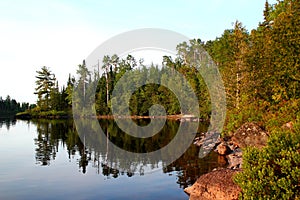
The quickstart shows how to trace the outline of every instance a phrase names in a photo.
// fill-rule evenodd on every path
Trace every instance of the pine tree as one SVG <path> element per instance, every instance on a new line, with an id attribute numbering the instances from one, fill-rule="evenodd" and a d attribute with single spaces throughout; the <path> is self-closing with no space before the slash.
<path id="1" fill-rule="evenodd" d="M 43 66 L 40 71 L 36 71 L 38 75 L 35 77 L 37 78 L 36 83 L 37 86 L 35 90 L 37 91 L 33 94 L 37 94 L 38 95 L 38 99 L 37 103 L 41 110 L 49 110 L 50 108 L 50 101 L 49 103 L 50 95 L 51 91 L 54 89 L 55 83 L 55 76 L 50 70 L 50 69 L 44 66 Z"/>

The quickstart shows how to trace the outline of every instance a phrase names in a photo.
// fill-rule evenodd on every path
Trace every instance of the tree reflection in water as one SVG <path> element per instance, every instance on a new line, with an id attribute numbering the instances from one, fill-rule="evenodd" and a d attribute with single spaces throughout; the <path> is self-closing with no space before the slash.
<path id="1" fill-rule="evenodd" d="M 1 129 L 3 125 L 5 125 L 7 130 L 9 130 L 11 126 L 15 126 L 16 122 L 16 118 L 15 120 L 14 116 L 5 116 L 1 117 L 0 115 L 0 127 Z"/>
<path id="2" fill-rule="evenodd" d="M 77 132 L 73 121 L 69 120 L 35 120 L 31 122 L 37 126 L 37 137 L 34 139 L 36 147 L 36 162 L 38 165 L 47 166 L 51 164 L 51 161 L 56 159 L 56 155 L 60 146 L 64 147 L 63 149 L 67 150 L 70 162 L 75 157 L 79 157 L 77 163 L 81 172 L 86 174 L 88 165 L 95 169 L 98 174 L 102 174 L 108 178 L 112 177 L 116 178 L 120 176 L 126 176 L 131 177 L 135 175 L 145 175 L 145 166 L 154 169 L 163 168 L 163 172 L 171 175 L 176 174 L 179 186 L 184 188 L 194 183 L 199 176 L 210 171 L 219 166 L 218 162 L 218 156 L 213 152 L 203 159 L 198 158 L 199 148 L 192 144 L 187 151 L 178 159 L 166 167 L 160 160 L 149 160 L 141 160 L 134 158 L 129 159 L 123 158 L 121 154 L 116 158 L 112 149 L 108 149 L 107 141 L 98 141 L 97 138 L 90 139 L 95 136 L 88 134 L 81 140 Z M 132 152 L 142 152 L 153 151 L 166 145 L 172 140 L 180 124 L 175 121 L 167 121 L 165 126 L 161 132 L 150 138 L 135 138 L 122 132 L 118 127 L 113 120 L 99 120 L 102 129 L 108 136 L 109 140 L 119 147 Z M 200 124 L 198 132 L 203 132 L 207 130 L 207 125 Z M 102 144 L 94 146 L 86 141 L 94 141 Z M 146 125 L 148 121 L 136 121 L 140 125 Z M 93 128 L 93 125 L 88 128 Z"/>

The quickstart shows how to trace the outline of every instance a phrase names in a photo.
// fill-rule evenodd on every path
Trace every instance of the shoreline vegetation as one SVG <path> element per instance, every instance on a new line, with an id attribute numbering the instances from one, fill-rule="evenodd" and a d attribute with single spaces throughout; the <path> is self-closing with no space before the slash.
<path id="1" fill-rule="evenodd" d="M 185 115 L 180 114 L 176 115 L 156 116 L 136 116 L 138 115 L 130 116 L 123 116 L 105 115 L 85 116 L 76 116 L 78 117 L 87 118 L 108 119 L 120 118 L 123 119 L 160 119 L 175 120 L 184 121 L 199 122 L 203 122 L 208 121 L 197 117 L 196 117 L 192 115 Z M 26 111 L 25 112 L 21 112 L 14 115 L 13 116 L 18 119 L 26 119 L 24 120 L 31 119 L 72 119 L 73 117 L 72 113 L 71 112 L 61 111 L 51 111 L 35 113 Z"/>
<path id="2" fill-rule="evenodd" d="M 23 112 L 22 112 L 15 114 L 15 118 L 20 119 L 25 119 L 23 120 L 32 119 L 67 119 L 71 119 L 72 117 L 69 112 L 65 111 L 51 111 L 37 112 L 25 111 Z"/>
<path id="3" fill-rule="evenodd" d="M 205 42 L 200 39 L 194 39 L 177 45 L 177 58 L 163 56 L 162 67 L 152 65 L 147 69 L 142 60 L 138 61 L 130 55 L 125 58 L 121 58 L 116 55 L 104 55 L 102 65 L 94 72 L 89 71 L 84 60 L 77 69 L 78 81 L 70 75 L 66 87 L 60 87 L 53 73 L 45 66 L 37 71 L 36 82 L 37 105 L 22 113 L 16 114 L 17 118 L 43 117 L 48 118 L 72 117 L 72 107 L 79 113 L 73 113 L 76 116 L 88 116 L 82 105 L 94 105 L 96 113 L 99 118 L 111 118 L 112 114 L 113 91 L 118 82 L 126 72 L 135 73 L 141 76 L 126 82 L 132 81 L 132 85 L 137 85 L 147 77 L 155 78 L 158 83 L 166 81 L 168 77 L 175 76 L 165 68 L 173 69 L 184 75 L 194 91 L 199 103 L 199 119 L 209 121 L 211 114 L 211 105 L 209 92 L 198 68 L 193 64 L 194 52 L 207 52 L 215 63 L 223 79 L 226 95 L 226 121 L 221 134 L 226 143 L 235 144 L 236 132 L 241 129 L 242 141 L 238 142 L 242 155 L 243 164 L 239 173 L 230 178 L 241 188 L 239 199 L 253 199 L 254 193 L 256 199 L 300 199 L 300 193 L 300 55 L 300 2 L 296 0 L 281 0 L 272 5 L 266 1 L 263 13 L 264 19 L 257 27 L 249 32 L 239 21 L 235 22 L 233 28 L 225 30 L 222 35 L 214 40 Z M 166 109 L 167 118 L 178 119 L 181 112 L 180 105 L 174 94 L 166 87 L 156 84 L 145 84 L 132 94 L 130 100 L 120 97 L 117 102 L 128 102 L 131 118 L 148 118 L 151 105 L 160 104 Z M 248 123 L 254 123 L 256 128 L 268 134 L 268 140 L 266 146 L 259 148 L 254 145 L 240 145 L 251 141 L 251 135 L 256 135 L 253 131 L 248 137 L 244 137 L 249 128 L 242 129 Z M 176 85 L 177 89 L 184 94 L 186 88 L 179 78 L 175 80 L 169 80 L 168 85 Z M 124 91 L 129 91 L 131 88 L 124 84 L 119 86 Z M 226 144 L 219 148 L 227 149 Z M 125 110 L 121 105 L 118 109 Z M 231 138 L 228 143 L 225 138 Z M 233 199 L 229 197 L 223 199 Z M 206 187 L 203 191 L 207 191 Z"/>

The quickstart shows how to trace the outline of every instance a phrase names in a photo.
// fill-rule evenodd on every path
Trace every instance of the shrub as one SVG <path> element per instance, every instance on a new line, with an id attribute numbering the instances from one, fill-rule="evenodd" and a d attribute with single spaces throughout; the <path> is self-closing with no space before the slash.
<path id="1" fill-rule="evenodd" d="M 243 171 L 235 176 L 234 180 L 242 189 L 241 199 L 300 199 L 300 133 L 298 127 L 300 127 L 300 123 L 295 124 L 295 132 L 279 130 L 271 134 L 267 146 L 261 150 L 254 148 L 246 148 L 243 153 Z"/>
<path id="2" fill-rule="evenodd" d="M 228 135 L 230 135 L 246 122 L 257 122 L 261 124 L 264 112 L 265 112 L 264 107 L 259 104 L 255 103 L 257 102 L 253 102 L 251 103 L 244 103 L 241 107 L 240 109 L 233 109 L 227 110 L 227 118 L 223 134 Z"/>
<path id="3" fill-rule="evenodd" d="M 300 111 L 300 99 L 293 100 L 292 98 L 292 100 L 280 102 L 278 105 L 273 105 L 268 112 L 266 112 L 263 116 L 263 120 L 265 124 L 267 129 L 271 129 L 278 128 L 282 127 L 285 123 L 296 120 L 297 115 L 299 115 Z"/>

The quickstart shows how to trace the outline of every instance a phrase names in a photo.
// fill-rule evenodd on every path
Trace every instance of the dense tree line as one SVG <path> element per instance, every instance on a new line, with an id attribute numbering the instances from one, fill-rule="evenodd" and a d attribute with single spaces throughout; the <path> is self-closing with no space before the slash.
<path id="1" fill-rule="evenodd" d="M 238 127 L 246 118 L 261 121 L 267 120 L 260 116 L 252 116 L 251 110 L 266 110 L 274 112 L 282 106 L 297 108 L 300 96 L 299 57 L 300 50 L 299 33 L 299 1 L 285 0 L 272 5 L 265 3 L 264 20 L 258 27 L 250 32 L 238 20 L 232 29 L 225 30 L 221 37 L 206 42 L 196 39 L 181 43 L 177 47 L 178 58 L 164 56 L 162 66 L 145 67 L 142 60 L 137 61 L 132 55 L 122 58 L 117 55 L 104 55 L 102 65 L 97 67 L 102 68 L 102 73 L 98 71 L 89 71 L 84 60 L 78 67 L 77 74 L 80 79 L 76 80 L 70 76 L 66 87 L 59 88 L 54 74 L 46 66 L 37 72 L 36 91 L 38 98 L 37 104 L 39 109 L 43 111 L 54 110 L 63 110 L 70 109 L 72 105 L 79 106 L 95 97 L 95 110 L 100 115 L 108 115 L 112 114 L 111 108 L 112 94 L 118 81 L 127 72 L 137 73 L 139 78 L 132 80 L 133 84 L 141 82 L 143 77 L 158 79 L 159 83 L 167 77 L 173 76 L 165 68 L 173 69 L 184 75 L 194 90 L 199 101 L 199 107 L 202 117 L 208 118 L 210 114 L 210 104 L 209 95 L 205 83 L 199 73 L 199 69 L 194 66 L 192 62 L 194 50 L 203 48 L 208 52 L 220 70 L 225 86 L 227 101 L 228 115 L 232 124 L 231 130 Z M 181 110 L 174 94 L 167 88 L 159 84 L 146 84 L 133 93 L 130 99 L 130 111 L 132 115 L 148 115 L 149 109 L 152 105 L 159 102 L 164 105 L 168 114 L 179 114 Z M 73 98 L 76 102 L 72 102 L 73 92 L 73 87 L 76 88 L 76 95 L 83 98 Z M 182 85 L 176 79 L 171 84 Z M 241 110 L 249 112 L 246 116 L 240 116 L 246 113 Z M 233 116 L 239 116 L 236 120 Z M 95 94 L 90 94 L 95 90 Z"/>
<path id="2" fill-rule="evenodd" d="M 159 84 L 165 79 L 172 76 L 166 68 L 173 69 L 184 75 L 195 92 L 199 102 L 200 117 L 208 119 L 211 111 L 211 104 L 207 87 L 199 72 L 199 68 L 195 67 L 193 61 L 195 50 L 205 49 L 215 62 L 222 76 L 225 86 L 227 102 L 227 123 L 225 131 L 229 133 L 246 121 L 258 121 L 271 127 L 275 125 L 279 126 L 288 121 L 295 120 L 296 114 L 299 110 L 300 88 L 300 61 L 299 57 L 300 45 L 299 35 L 300 31 L 299 2 L 294 0 L 284 0 L 272 5 L 265 3 L 264 20 L 258 27 L 250 32 L 238 20 L 232 29 L 225 30 L 221 37 L 206 42 L 196 39 L 181 43 L 177 47 L 178 56 L 175 58 L 164 56 L 162 66 L 145 67 L 142 60 L 137 61 L 132 55 L 122 58 L 117 55 L 105 55 L 102 59 L 103 66 L 98 66 L 98 71 L 89 71 L 84 60 L 78 67 L 77 73 L 79 77 L 77 81 L 70 76 L 66 87 L 59 88 L 54 74 L 46 66 L 37 72 L 36 90 L 38 107 L 41 111 L 58 110 L 70 110 L 72 105 L 80 107 L 95 98 L 93 106 L 99 115 L 111 115 L 112 93 L 121 77 L 128 71 L 140 75 L 133 80 L 129 80 L 134 84 L 140 83 L 144 77 L 156 79 Z M 158 84 L 146 84 L 133 93 L 130 99 L 129 104 L 131 115 L 149 115 L 149 109 L 153 104 L 160 103 L 165 107 L 167 114 L 181 114 L 181 108 L 173 92 L 166 87 Z M 168 84 L 182 85 L 180 81 L 174 79 Z M 122 89 L 126 91 L 128 87 L 124 85 Z M 274 115 L 280 116 L 274 121 Z M 184 92 L 186 88 L 179 88 Z M 86 111 L 79 111 L 84 115 Z M 289 115 L 283 116 L 287 111 Z M 74 94 L 74 87 L 77 93 Z"/>
<path id="3" fill-rule="evenodd" d="M 271 6 L 267 1 L 265 4 L 264 17 L 264 21 L 259 24 L 258 28 L 253 30 L 249 33 L 243 26 L 241 22 L 236 22 L 233 29 L 225 30 L 222 36 L 215 40 L 206 42 L 205 48 L 213 58 L 222 74 L 226 90 L 228 115 L 228 132 L 233 131 L 246 121 L 258 121 L 264 123 L 267 127 L 280 126 L 289 121 L 295 120 L 300 107 L 299 101 L 300 97 L 300 36 L 300 17 L 299 13 L 300 5 L 299 1 L 291 0 L 283 0 Z"/>
<path id="4" fill-rule="evenodd" d="M 260 23 L 257 29 L 248 32 L 240 22 L 236 22 L 233 29 L 225 30 L 222 36 L 205 44 L 207 50 L 218 65 L 219 69 L 223 75 L 227 98 L 227 122 L 223 133 L 229 134 L 233 132 L 244 123 L 254 121 L 258 122 L 271 134 L 267 146 L 261 150 L 249 147 L 243 152 L 243 172 L 238 175 L 235 180 L 242 188 L 241 199 L 299 199 L 300 161 L 299 151 L 300 131 L 300 42 L 300 0 L 279 0 L 273 6 L 266 2 L 264 12 L 264 21 Z M 294 127 L 287 131 L 284 125 L 289 122 Z"/>
<path id="5" fill-rule="evenodd" d="M 181 43 L 177 47 L 178 58 L 163 56 L 162 67 L 152 66 L 146 70 L 141 61 L 137 61 L 132 56 L 122 59 L 115 55 L 103 57 L 103 74 L 88 72 L 84 62 L 79 68 L 78 73 L 81 78 L 75 85 L 78 89 L 78 95 L 82 96 L 85 90 L 85 96 L 89 96 L 87 86 L 93 84 L 93 74 L 98 75 L 99 80 L 96 91 L 96 102 L 95 107 L 98 114 L 102 115 L 111 114 L 111 101 L 112 93 L 118 80 L 128 71 L 139 74 L 144 74 L 144 77 L 155 77 L 161 82 L 165 77 L 173 76 L 167 73 L 165 68 L 171 68 L 183 74 L 190 84 L 197 95 L 201 117 L 208 118 L 210 114 L 210 104 L 209 93 L 198 68 L 194 66 L 193 61 L 195 49 L 205 49 L 215 62 L 222 75 L 225 86 L 227 101 L 228 118 L 226 127 L 228 132 L 233 131 L 246 121 L 258 121 L 272 127 L 275 123 L 279 126 L 286 122 L 296 119 L 296 114 L 299 110 L 300 88 L 300 61 L 299 57 L 300 51 L 299 35 L 300 31 L 299 2 L 292 0 L 285 0 L 272 5 L 265 3 L 264 20 L 258 27 L 249 33 L 241 22 L 237 21 L 232 29 L 225 30 L 222 36 L 210 41 L 204 42 L 199 39 Z M 159 102 L 166 108 L 167 114 L 177 114 L 181 113 L 180 107 L 173 93 L 162 85 L 149 84 L 140 88 L 132 95 L 129 106 L 132 115 L 148 115 L 149 108 L 155 103 Z M 294 110 L 288 117 L 279 117 L 275 122 L 270 115 L 263 116 L 266 112 L 274 114 L 281 109 Z M 176 79 L 171 84 L 182 85 Z M 129 81 L 138 83 L 142 80 L 138 79 Z"/>
<path id="6" fill-rule="evenodd" d="M 159 104 L 164 107 L 167 115 L 182 114 L 189 114 L 187 113 L 182 113 L 182 110 L 189 112 L 189 108 L 181 109 L 184 105 L 180 105 L 174 92 L 184 93 L 186 97 L 185 105 L 193 98 L 189 96 L 190 89 L 193 90 L 199 102 L 199 106 L 201 117 L 207 119 L 210 113 L 210 102 L 208 92 L 205 84 L 197 66 L 191 63 L 194 58 L 194 50 L 199 48 L 199 52 L 205 54 L 204 49 L 204 44 L 200 39 L 196 40 L 195 39 L 190 41 L 179 44 L 177 48 L 179 56 L 175 58 L 164 55 L 162 65 L 157 65 L 145 66 L 142 60 L 137 61 L 133 56 L 129 55 L 125 58 L 121 58 L 116 55 L 111 56 L 107 55 L 103 57 L 102 73 L 88 71 L 85 61 L 80 65 L 77 71 L 78 79 L 73 85 L 75 89 L 75 94 L 70 87 L 67 99 L 71 105 L 79 107 L 94 102 L 90 99 L 95 99 L 95 109 L 98 115 L 112 115 L 112 110 L 113 92 L 115 91 L 125 94 L 116 100 L 126 102 L 126 98 L 130 94 L 129 105 L 130 115 L 148 116 L 150 107 L 155 104 Z M 132 95 L 128 92 L 137 85 L 143 85 L 134 91 Z M 175 91 L 170 91 L 171 86 L 175 86 Z M 183 75 L 184 79 L 176 74 L 178 72 Z M 125 107 L 118 106 L 120 110 L 125 110 Z M 123 75 L 130 72 L 131 77 Z M 85 112 L 80 110 L 81 115 Z M 191 88 L 187 87 L 188 82 Z M 71 95 L 76 98 L 71 99 Z M 118 89 L 115 88 L 118 83 Z"/>
<path id="7" fill-rule="evenodd" d="M 84 105 L 90 105 L 100 115 L 108 115 L 112 114 L 111 106 L 113 101 L 113 92 L 118 82 L 127 71 L 139 75 L 129 81 L 134 85 L 143 81 L 145 77 L 155 79 L 159 83 L 174 75 L 167 68 L 175 70 L 182 74 L 188 81 L 197 96 L 199 103 L 200 117 L 208 119 L 211 114 L 210 94 L 205 83 L 193 61 L 195 49 L 205 49 L 214 61 L 220 71 L 225 87 L 227 106 L 226 122 L 223 133 L 229 135 L 245 122 L 256 121 L 272 135 L 267 147 L 261 151 L 249 148 L 245 153 L 244 162 L 246 163 L 245 172 L 237 179 L 243 190 L 243 198 L 252 200 L 255 192 L 257 199 L 299 199 L 300 162 L 299 153 L 300 100 L 300 0 L 277 0 L 277 4 L 271 5 L 266 1 L 263 13 L 264 19 L 257 28 L 249 32 L 239 20 L 235 22 L 233 28 L 224 31 L 222 35 L 214 40 L 203 42 L 199 38 L 178 44 L 177 49 L 178 56 L 175 58 L 164 56 L 162 66 L 153 65 L 149 68 L 144 65 L 142 60 L 137 61 L 133 56 L 129 55 L 125 58 L 121 58 L 117 55 L 104 55 L 103 60 L 102 73 L 88 70 L 85 61 L 79 65 L 77 70 L 78 80 L 70 77 L 66 88 L 59 88 L 54 75 L 48 68 L 44 67 L 38 72 L 36 93 L 38 97 L 37 111 L 68 110 L 72 108 L 80 108 Z M 154 104 L 159 103 L 165 107 L 167 114 L 181 114 L 181 108 L 173 92 L 159 84 L 145 84 L 133 93 L 128 102 L 131 115 L 149 115 L 149 108 Z M 187 91 L 180 79 L 175 78 L 167 84 L 176 84 L 183 93 Z M 283 130 L 282 126 L 288 122 L 294 123 L 294 129 L 288 130 Z M 125 92 L 129 89 L 127 84 L 123 84 L 119 88 Z M 80 110 L 76 115 L 88 115 L 85 110 Z M 126 109 L 120 105 L 119 110 Z M 118 101 L 127 101 L 122 98 Z"/>
<path id="8" fill-rule="evenodd" d="M 73 86 L 74 78 L 69 77 L 67 84 L 67 88 L 66 89 L 63 85 L 60 89 L 58 83 L 58 82 L 55 77 L 55 76 L 54 72 L 53 74 L 50 69 L 44 66 L 43 66 L 40 71 L 37 71 L 36 82 L 37 87 L 35 88 L 36 92 L 35 93 L 38 97 L 37 102 L 37 106 L 34 110 L 39 112 L 54 111 L 66 111 L 70 110 L 71 106 L 69 103 L 69 98 L 70 98 L 68 94 Z"/>
<path id="9" fill-rule="evenodd" d="M 40 110 L 44 111 L 51 110 L 67 110 L 74 106 L 80 106 L 95 98 L 95 109 L 98 115 L 112 115 L 111 104 L 113 91 L 120 78 L 127 72 L 137 73 L 141 77 L 157 77 L 159 83 L 167 77 L 171 76 L 166 68 L 174 69 L 184 75 L 194 90 L 198 99 L 201 118 L 210 118 L 210 100 L 206 85 L 197 68 L 193 65 L 192 60 L 196 49 L 204 48 L 215 62 L 221 72 L 225 87 L 227 99 L 228 119 L 227 131 L 230 132 L 247 120 L 254 120 L 262 122 L 266 122 L 270 120 L 262 114 L 265 110 L 273 113 L 284 106 L 288 109 L 294 109 L 299 110 L 300 86 L 300 66 L 299 55 L 300 51 L 299 32 L 299 1 L 285 0 L 272 5 L 265 3 L 264 20 L 258 27 L 250 32 L 238 20 L 232 29 L 225 30 L 222 36 L 210 41 L 204 42 L 199 39 L 192 40 L 179 44 L 177 48 L 178 58 L 164 56 L 162 66 L 145 67 L 142 60 L 137 61 L 133 56 L 129 55 L 125 58 L 121 58 L 116 55 L 107 55 L 103 57 L 103 66 L 98 66 L 102 72 L 88 70 L 85 61 L 79 65 L 77 72 L 79 78 L 76 82 L 70 76 L 66 87 L 59 88 L 55 76 L 48 68 L 44 67 L 38 72 L 36 84 L 37 84 L 36 93 L 38 97 L 37 103 Z M 175 95 L 167 88 L 158 84 L 148 84 L 136 90 L 130 99 L 130 109 L 131 115 L 148 115 L 149 109 L 152 105 L 159 102 L 165 107 L 167 114 L 180 114 L 181 110 Z M 76 89 L 75 99 L 72 103 L 73 85 Z M 130 81 L 137 83 L 143 80 L 138 78 Z M 179 81 L 174 79 L 172 84 L 180 85 Z M 296 119 L 294 115 L 286 121 Z M 262 111 L 255 115 L 254 111 Z"/>
<path id="10" fill-rule="evenodd" d="M 1 96 L 0 99 L 0 116 L 3 115 L 13 115 L 19 112 L 22 112 L 29 108 L 29 103 L 20 103 L 13 99 L 8 95 L 4 100 Z M 33 106 L 32 104 L 31 106 Z"/>

